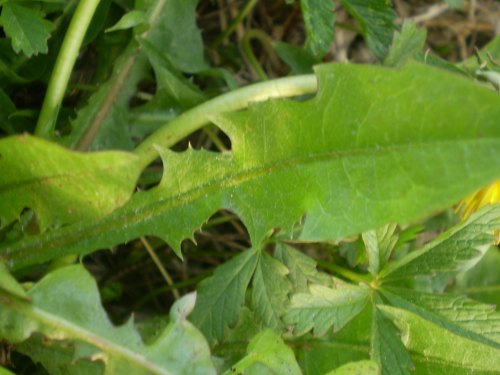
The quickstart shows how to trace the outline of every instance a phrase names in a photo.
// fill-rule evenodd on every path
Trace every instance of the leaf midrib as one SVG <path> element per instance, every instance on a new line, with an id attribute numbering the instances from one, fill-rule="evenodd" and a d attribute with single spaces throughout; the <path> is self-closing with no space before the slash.
<path id="1" fill-rule="evenodd" d="M 79 223 L 65 227 L 58 231 L 20 241 L 0 249 L 0 253 L 10 258 L 14 254 L 17 259 L 29 258 L 31 252 L 35 249 L 57 248 L 76 245 L 82 238 L 91 239 L 108 232 L 114 232 L 126 226 L 131 226 L 139 224 L 149 218 L 154 218 L 176 207 L 198 199 L 205 195 L 240 184 L 247 181 L 293 166 L 307 164 L 329 160 L 340 160 L 355 156 L 367 156 L 371 157 L 375 154 L 381 155 L 396 151 L 407 150 L 408 148 L 433 147 L 446 144 L 456 145 L 458 143 L 489 143 L 493 140 L 500 140 L 500 135 L 496 137 L 488 137 L 446 140 L 433 140 L 426 142 L 414 142 L 410 143 L 343 150 L 338 150 L 319 153 L 302 155 L 285 159 L 280 159 L 268 164 L 263 164 L 256 167 L 218 177 L 177 195 L 164 198 L 153 202 L 149 201 L 140 205 L 124 206 L 101 220 L 89 223 Z M 158 192 L 162 185 L 148 192 Z M 78 253 L 85 254 L 93 250 L 87 249 Z M 130 239 L 122 239 L 122 243 Z"/>
<path id="2" fill-rule="evenodd" d="M 125 347 L 119 345 L 91 331 L 52 313 L 35 306 L 30 305 L 0 288 L 0 293 L 3 297 L 0 303 L 4 303 L 20 313 L 33 320 L 58 332 L 62 331 L 69 337 L 86 342 L 98 348 L 106 353 L 110 353 L 119 357 L 123 358 L 128 362 L 133 363 L 142 368 L 147 369 L 155 374 L 166 375 L 171 375 L 171 373 L 152 362 L 142 355 L 136 353 Z"/>

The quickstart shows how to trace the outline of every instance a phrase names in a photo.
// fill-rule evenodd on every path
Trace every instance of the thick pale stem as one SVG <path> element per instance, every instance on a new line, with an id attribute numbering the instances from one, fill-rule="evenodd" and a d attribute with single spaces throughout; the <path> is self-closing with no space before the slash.
<path id="1" fill-rule="evenodd" d="M 92 18 L 99 3 L 99 0 L 87 0 L 79 2 L 71 21 L 60 50 L 52 73 L 42 107 L 35 130 L 35 134 L 41 137 L 49 138 L 52 136 L 55 126 L 58 112 L 60 107 L 76 60 L 84 37 Z"/>
<path id="2" fill-rule="evenodd" d="M 296 96 L 307 94 L 315 93 L 317 89 L 317 79 L 315 75 L 303 75 L 278 79 L 255 84 L 224 94 L 206 102 L 186 112 L 159 129 L 145 140 L 136 148 L 135 153 L 140 159 L 141 167 L 144 168 L 158 157 L 158 152 L 155 146 L 169 147 L 194 131 L 209 123 L 211 117 L 223 113 L 239 110 L 247 107 L 250 102 L 262 101 L 273 98 L 280 98 Z"/>

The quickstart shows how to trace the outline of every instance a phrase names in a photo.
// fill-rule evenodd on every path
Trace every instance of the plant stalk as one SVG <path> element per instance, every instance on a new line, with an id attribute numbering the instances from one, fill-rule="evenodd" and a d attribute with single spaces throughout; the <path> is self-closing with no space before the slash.
<path id="1" fill-rule="evenodd" d="M 283 78 L 259 83 L 244 87 L 219 96 L 200 105 L 184 113 L 170 122 L 163 126 L 143 141 L 135 150 L 135 154 L 139 157 L 141 168 L 145 168 L 158 157 L 158 151 L 156 147 L 160 146 L 165 148 L 170 147 L 183 138 L 200 128 L 209 123 L 212 117 L 222 113 L 235 111 L 246 108 L 250 102 L 255 102 L 267 100 L 273 98 L 280 98 L 296 96 L 315 93 L 318 87 L 316 76 L 311 74 Z"/>
<path id="2" fill-rule="evenodd" d="M 227 28 L 220 34 L 218 36 L 211 44 L 209 48 L 213 50 L 218 48 L 223 41 L 233 33 L 236 28 L 244 19 L 251 11 L 255 6 L 259 0 L 249 0 L 239 14 L 233 20 Z"/>
<path id="3" fill-rule="evenodd" d="M 80 48 L 89 25 L 100 0 L 86 0 L 79 2 L 70 23 L 56 61 L 49 83 L 42 107 L 35 130 L 35 134 L 41 137 L 48 138 L 52 137 L 55 128 L 57 116 L 75 63 L 79 53 Z"/>
<path id="4" fill-rule="evenodd" d="M 126 49 L 128 55 L 121 66 L 121 69 L 111 87 L 107 98 L 99 105 L 99 109 L 83 134 L 77 143 L 75 149 L 79 151 L 86 151 L 90 146 L 98 133 L 121 92 L 130 73 L 133 69 L 141 53 L 141 47 L 133 48 L 134 43 L 133 39 Z M 151 26 L 156 22 L 162 11 L 166 3 L 166 0 L 158 0 L 154 5 L 148 17 L 148 22 Z M 142 37 L 146 37 L 151 29 L 149 29 L 142 34 Z"/>

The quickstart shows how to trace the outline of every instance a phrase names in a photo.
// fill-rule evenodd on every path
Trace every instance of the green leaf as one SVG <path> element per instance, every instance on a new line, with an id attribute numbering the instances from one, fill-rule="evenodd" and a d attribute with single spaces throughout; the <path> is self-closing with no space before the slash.
<path id="1" fill-rule="evenodd" d="M 0 262 L 0 287 L 6 291 L 17 296 L 22 297 L 26 297 L 26 293 L 24 289 L 10 273 L 4 263 Z"/>
<path id="2" fill-rule="evenodd" d="M 330 276 L 324 273 L 320 273 L 317 269 L 317 265 L 314 259 L 291 247 L 281 243 L 277 245 L 274 256 L 278 259 L 288 268 L 289 272 L 287 275 L 291 282 L 295 292 L 308 292 L 308 285 L 309 283 L 327 286 L 332 286 L 332 280 Z"/>
<path id="3" fill-rule="evenodd" d="M 388 260 L 398 240 L 398 236 L 394 233 L 398 225 L 394 224 L 388 224 L 376 230 L 371 230 L 363 233 L 362 238 L 365 244 L 368 255 L 369 264 L 368 269 L 372 275 L 377 275 L 379 271 L 385 264 Z"/>
<path id="4" fill-rule="evenodd" d="M 77 361 L 74 357 L 74 348 L 71 342 L 64 340 L 47 342 L 48 340 L 41 335 L 35 334 L 25 341 L 16 345 L 16 351 L 30 357 L 33 362 L 41 364 L 50 375 L 63 375 L 68 374 L 68 369 L 71 369 L 71 375 L 79 375 L 100 374 L 104 374 L 104 366 L 103 362 L 80 358 Z"/>
<path id="5" fill-rule="evenodd" d="M 248 343 L 258 334 L 263 330 L 256 318 L 254 312 L 244 305 L 239 312 L 237 323 L 234 328 L 230 329 L 225 336 L 223 342 L 222 342 L 214 348 L 214 354 L 218 354 L 220 350 L 223 354 L 224 362 L 218 369 L 218 373 L 221 373 L 226 370 L 232 365 L 236 363 L 245 356 Z"/>
<path id="6" fill-rule="evenodd" d="M 341 0 L 341 2 L 348 12 L 357 20 L 360 25 L 362 33 L 368 46 L 375 54 L 379 59 L 383 59 L 387 53 L 388 47 L 392 39 L 392 36 L 396 14 L 391 7 L 391 2 L 384 0 L 373 0 L 369 1 L 363 0 Z"/>
<path id="7" fill-rule="evenodd" d="M 464 0 L 445 0 L 445 1 L 449 6 L 450 8 L 455 9 L 460 9 L 464 7 Z"/>
<path id="8" fill-rule="evenodd" d="M 480 59 L 477 58 L 477 56 L 472 56 L 458 64 L 458 68 L 459 67 L 468 71 L 473 75 L 477 69 L 479 69 L 481 64 L 485 62 L 490 62 L 491 58 L 495 60 L 500 59 L 500 36 L 496 36 L 496 37 L 489 41 L 478 53 Z"/>
<path id="9" fill-rule="evenodd" d="M 327 373 L 326 375 L 352 375 L 356 374 L 371 375 L 379 375 L 380 371 L 378 366 L 376 362 L 371 361 L 367 360 L 352 362 L 344 365 L 334 370 Z"/>
<path id="10" fill-rule="evenodd" d="M 308 74 L 313 72 L 313 65 L 318 64 L 318 59 L 313 56 L 311 52 L 304 48 L 291 44 L 283 42 L 274 42 L 272 45 L 274 49 L 277 54 L 291 69 L 291 73 L 296 75 L 303 74 Z"/>
<path id="11" fill-rule="evenodd" d="M 72 123 L 73 132 L 63 141 L 70 148 L 97 150 L 115 148 L 127 150 L 133 148 L 127 115 L 129 102 L 135 93 L 137 84 L 146 75 L 147 59 L 134 37 L 115 63 L 112 75 L 99 88 L 90 98 L 87 105 L 79 111 L 76 119 Z M 166 55 L 175 67 L 182 71 L 195 72 L 205 69 L 207 66 L 204 61 L 201 35 L 196 26 L 196 8 L 197 0 L 168 0 L 160 1 L 146 0 L 143 8 L 150 28 L 138 36 L 145 38 Z"/>
<path id="12" fill-rule="evenodd" d="M 94 280 L 80 264 L 62 268 L 47 275 L 28 292 L 31 303 L 19 298 L 0 288 L 1 298 L 0 303 L 0 335 L 13 343 L 20 342 L 26 339 L 34 332 L 38 332 L 53 340 L 71 340 L 74 344 L 75 350 L 73 360 L 90 357 L 104 361 L 106 374 L 126 373 L 137 374 L 215 374 L 208 346 L 200 332 L 185 319 L 193 302 L 194 297 L 189 295 L 178 301 L 171 309 L 171 321 L 160 336 L 150 345 L 144 345 L 132 322 L 116 328 L 110 321 L 100 302 L 98 290 Z"/>
<path id="13" fill-rule="evenodd" d="M 372 326 L 371 351 L 371 359 L 376 362 L 380 366 L 382 374 L 389 374 L 393 375 L 404 374 L 410 374 L 410 370 L 414 370 L 414 366 L 406 349 L 401 340 L 399 333 L 394 325 L 381 313 L 376 305 L 373 305 Z"/>
<path id="14" fill-rule="evenodd" d="M 261 255 L 254 274 L 252 284 L 252 306 L 257 318 L 262 322 L 264 327 L 269 328 L 278 333 L 282 332 L 283 326 L 281 319 L 286 310 L 285 306 L 288 301 L 288 295 L 291 290 L 291 284 L 286 276 L 289 272 L 287 268 L 280 262 L 264 252 Z"/>
<path id="15" fill-rule="evenodd" d="M 457 275 L 455 279 L 455 283 L 452 287 L 452 292 L 463 293 L 473 299 L 478 300 L 484 303 L 490 303 L 500 306 L 500 272 L 497 271 L 500 269 L 500 252 L 498 247 L 490 247 L 484 257 L 471 269 L 463 273 Z"/>
<path id="16" fill-rule="evenodd" d="M 100 221 L 65 227 L 44 236 L 36 236 L 0 249 L 13 267 L 20 267 L 34 262 L 29 253 L 36 252 L 37 262 L 67 253 L 83 253 L 125 242 L 143 235 L 154 235 L 164 239 L 179 252 L 179 244 L 221 207 L 232 210 L 243 220 L 254 244 L 258 246 L 272 228 L 280 228 L 285 234 L 290 233 L 296 222 L 306 214 L 301 236 L 303 240 L 335 240 L 392 222 L 407 222 L 446 207 L 500 176 L 500 129 L 497 124 L 500 113 L 500 98 L 496 93 L 456 75 L 415 63 L 408 63 L 401 70 L 346 64 L 336 64 L 317 67 L 321 91 L 310 101 L 274 100 L 251 105 L 248 110 L 224 115 L 213 119 L 231 138 L 232 151 L 218 154 L 190 149 L 182 153 L 160 150 L 165 167 L 163 178 L 159 186 L 147 192 L 140 192 L 126 205 Z"/>
<path id="17" fill-rule="evenodd" d="M 223 264 L 217 268 L 212 276 L 202 281 L 198 287 L 198 301 L 192 314 L 191 319 L 205 335 L 210 343 L 214 343 L 218 340 L 222 339 L 228 327 L 235 324 L 238 317 L 238 313 L 245 300 L 245 293 L 252 276 L 257 265 L 258 257 L 254 250 L 249 250 L 243 252 L 229 261 Z"/>
<path id="18" fill-rule="evenodd" d="M 378 306 L 388 318 L 392 319 L 401 332 L 405 345 L 410 351 L 419 373 L 419 363 L 433 365 L 439 367 L 441 371 L 445 370 L 449 373 L 496 373 L 500 371 L 500 363 L 498 359 L 500 355 L 500 349 L 461 337 L 437 325 L 427 321 L 415 314 L 406 310 L 388 306 Z M 455 368 L 459 371 L 448 372 Z"/>
<path id="19" fill-rule="evenodd" d="M 301 10 L 307 38 L 306 41 L 306 48 L 315 56 L 321 58 L 328 52 L 329 46 L 334 37 L 334 24 L 335 20 L 334 5 L 332 1 L 316 0 L 300 0 Z"/>
<path id="20" fill-rule="evenodd" d="M 367 304 L 363 311 L 351 320 L 343 329 L 338 332 L 331 332 L 319 338 L 314 338 L 310 335 L 297 339 L 304 344 L 295 346 L 294 347 L 298 361 L 305 374 L 316 375 L 323 375 L 341 366 L 350 362 L 370 359 L 370 350 L 372 311 L 372 306 Z"/>
<path id="21" fill-rule="evenodd" d="M 199 0 L 166 0 L 155 20 L 155 25 L 148 32 L 146 38 L 157 48 L 164 53 L 176 68 L 184 72 L 194 73 L 206 69 L 207 65 L 204 60 L 204 55 L 203 44 L 200 31 L 196 24 L 196 7 Z M 148 0 L 148 4 L 153 8 L 158 7 L 158 1 Z"/>
<path id="22" fill-rule="evenodd" d="M 2 178 L 0 184 L 0 216 L 2 228 L 17 218 L 25 207 L 35 210 L 40 228 L 43 232 L 50 227 L 56 227 L 82 220 L 93 220 L 105 216 L 130 198 L 140 172 L 135 155 L 117 152 L 109 152 L 98 154 L 82 154 L 67 150 L 58 145 L 27 135 L 7 137 L 0 141 L 0 174 Z"/>
<path id="23" fill-rule="evenodd" d="M 27 7 L 13 1 L 5 1 L 2 6 L 2 11 L 0 15 L 0 23 L 3 27 L 5 34 L 11 38 L 13 50 L 17 53 L 22 52 L 28 57 L 42 53 L 48 53 L 47 41 L 50 36 L 50 32 L 52 28 L 52 23 L 44 19 L 44 14 L 39 10 Z"/>
<path id="24" fill-rule="evenodd" d="M 143 24 L 147 22 L 147 18 L 145 12 L 140 10 L 132 10 L 122 16 L 118 22 L 111 27 L 106 29 L 105 32 L 110 32 L 119 30 L 123 30 L 135 27 L 139 25 Z"/>
<path id="25" fill-rule="evenodd" d="M 406 289 L 394 288 L 385 288 L 382 293 L 389 301 L 393 305 L 410 311 L 429 321 L 442 327 L 442 328 L 471 340 L 483 343 L 500 349 L 500 313 L 495 312 L 495 305 L 490 305 L 482 304 L 459 295 L 425 293 Z"/>
<path id="26" fill-rule="evenodd" d="M 439 272 L 455 272 L 470 268 L 479 261 L 494 240 L 493 231 L 500 228 L 500 205 L 487 206 L 467 219 L 442 234 L 422 248 L 411 252 L 402 258 L 388 264 L 386 268 L 380 273 L 380 277 L 387 280 L 394 280 L 426 275 L 433 275 Z"/>
<path id="27" fill-rule="evenodd" d="M 15 132 L 9 118 L 11 114 L 12 114 L 16 111 L 16 107 L 7 94 L 0 88 L 0 129 L 1 129 L 8 134 L 11 134 Z"/>
<path id="28" fill-rule="evenodd" d="M 61 140 L 69 148 L 75 148 L 80 149 L 82 142 L 88 143 L 87 148 L 91 150 L 118 149 L 131 150 L 133 146 L 128 125 L 127 108 L 129 102 L 136 90 L 136 86 L 143 77 L 147 63 L 145 56 L 141 55 L 137 56 L 137 49 L 138 43 L 132 41 L 114 63 L 114 67 L 111 77 L 98 88 L 90 97 L 85 106 L 78 110 L 76 118 L 71 122 L 72 132 Z"/>
<path id="29" fill-rule="evenodd" d="M 251 375 L 262 375 L 283 374 L 298 375 L 302 374 L 301 370 L 297 363 L 292 350 L 284 343 L 282 339 L 270 330 L 265 330 L 254 337 L 247 347 L 247 355 L 241 360 L 224 373 L 224 375 L 240 374 Z"/>
<path id="30" fill-rule="evenodd" d="M 185 110 L 195 106 L 205 101 L 205 97 L 196 86 L 185 78 L 174 68 L 170 62 L 152 43 L 145 39 L 144 38 L 141 42 L 149 60 L 154 69 L 159 90 L 163 90 L 163 93 L 173 100 L 178 107 Z"/>
<path id="31" fill-rule="evenodd" d="M 15 374 L 2 366 L 0 366 L 0 375 L 15 375 Z"/>
<path id="32" fill-rule="evenodd" d="M 384 65 L 398 67 L 402 66 L 410 59 L 414 58 L 423 50 L 427 34 L 425 29 L 417 28 L 415 23 L 411 21 L 405 20 L 402 26 L 401 32 L 395 31 L 392 44 L 384 61 Z"/>
<path id="33" fill-rule="evenodd" d="M 322 335 L 333 326 L 334 331 L 338 331 L 353 318 L 362 311 L 368 300 L 370 292 L 368 288 L 355 286 L 347 284 L 343 284 L 334 289 L 318 285 L 312 285 L 309 287 L 310 293 L 299 293 L 292 296 L 291 304 L 284 318 L 285 323 L 294 325 L 294 334 L 301 335 L 312 329 L 315 335 Z"/>

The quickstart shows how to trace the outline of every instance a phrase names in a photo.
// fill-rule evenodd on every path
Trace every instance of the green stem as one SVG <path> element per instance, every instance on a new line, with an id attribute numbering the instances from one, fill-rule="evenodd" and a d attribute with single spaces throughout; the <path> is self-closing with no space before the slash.
<path id="1" fill-rule="evenodd" d="M 50 138 L 53 134 L 59 109 L 61 105 L 68 83 L 84 37 L 92 18 L 99 3 L 99 0 L 86 0 L 79 2 L 71 21 L 60 50 L 52 73 L 42 107 L 35 130 L 35 134 L 41 137 Z"/>
<path id="2" fill-rule="evenodd" d="M 230 112 L 246 108 L 250 102 L 261 101 L 273 98 L 281 98 L 315 93 L 317 89 L 317 80 L 315 75 L 304 75 L 278 79 L 259 83 L 235 90 L 231 92 L 221 95 L 198 106 L 184 113 L 159 129 L 142 142 L 136 149 L 135 154 L 139 157 L 142 170 L 158 157 L 158 151 L 156 147 L 159 146 L 167 148 L 171 146 L 194 131 L 209 123 L 210 119 L 214 116 L 226 112 Z"/>
<path id="3" fill-rule="evenodd" d="M 245 57 L 252 68 L 259 77 L 263 80 L 268 80 L 267 75 L 261 66 L 252 50 L 250 43 L 252 39 L 256 39 L 261 42 L 268 54 L 275 53 L 269 40 L 269 36 L 263 32 L 259 30 L 251 29 L 246 32 L 243 38 L 242 43 L 242 51 Z"/>
<path id="4" fill-rule="evenodd" d="M 257 4 L 258 0 L 249 0 L 241 11 L 237 16 L 223 32 L 213 41 L 209 47 L 211 50 L 218 48 L 221 43 L 230 35 L 233 33 L 236 28 L 244 19 L 250 12 L 254 7 Z"/>
<path id="5" fill-rule="evenodd" d="M 359 283 L 360 282 L 365 283 L 369 283 L 373 278 L 369 275 L 362 275 L 342 267 L 324 260 L 318 259 L 316 260 L 318 265 L 330 271 L 351 281 Z"/>

